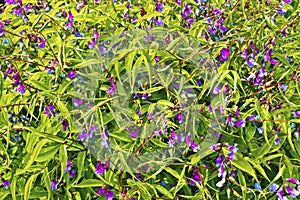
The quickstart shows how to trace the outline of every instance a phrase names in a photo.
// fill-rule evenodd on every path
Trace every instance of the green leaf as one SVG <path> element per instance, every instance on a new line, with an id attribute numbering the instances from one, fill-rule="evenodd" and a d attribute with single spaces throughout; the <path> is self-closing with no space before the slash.
<path id="1" fill-rule="evenodd" d="M 154 185 L 155 188 L 161 193 L 167 197 L 173 199 L 173 195 L 165 188 L 159 185 Z"/>
<path id="2" fill-rule="evenodd" d="M 259 171 L 264 177 L 265 178 L 270 182 L 270 181 L 267 175 L 264 170 L 261 166 L 257 160 L 254 160 L 248 157 L 246 157 L 245 160 L 249 161 L 257 171 Z"/>
<path id="3" fill-rule="evenodd" d="M 253 168 L 249 163 L 247 160 L 242 157 L 241 157 L 237 152 L 236 157 L 233 161 L 232 164 L 236 167 L 245 172 L 249 174 L 258 182 L 258 180 L 256 176 L 255 170 Z"/>
<path id="4" fill-rule="evenodd" d="M 17 178 L 15 175 L 12 179 L 10 186 L 10 189 L 12 197 L 13 200 L 16 200 L 16 186 Z"/>
<path id="5" fill-rule="evenodd" d="M 28 200 L 30 196 L 31 187 L 33 182 L 37 175 L 31 175 L 27 181 L 25 185 L 24 192 L 24 200 Z"/>
<path id="6" fill-rule="evenodd" d="M 86 151 L 82 151 L 78 153 L 77 160 L 77 165 L 78 171 L 77 178 L 75 182 L 76 182 L 81 178 L 83 170 L 84 170 L 84 164 L 86 157 Z"/>
<path id="7" fill-rule="evenodd" d="M 43 91 L 49 91 L 50 89 L 50 88 L 46 86 L 48 85 L 43 84 L 43 83 L 33 79 L 30 79 L 29 81 L 30 83 L 33 87 Z"/>
<path id="8" fill-rule="evenodd" d="M 38 156 L 42 148 L 48 141 L 47 139 L 42 139 L 42 140 L 38 142 L 34 149 L 34 150 L 31 154 L 30 158 L 27 163 L 25 167 L 25 169 L 29 168 L 36 159 Z"/>
<path id="9" fill-rule="evenodd" d="M 37 162 L 41 162 L 48 161 L 52 160 L 54 156 L 57 152 L 60 147 L 60 145 L 54 145 L 56 146 L 51 146 L 46 148 L 42 150 L 36 159 Z"/>
<path id="10" fill-rule="evenodd" d="M 105 184 L 101 181 L 96 179 L 86 179 L 84 180 L 80 183 L 76 185 L 73 185 L 73 187 L 78 188 L 85 188 L 98 187 L 102 186 Z"/>
<path id="11" fill-rule="evenodd" d="M 61 164 L 60 163 L 61 169 L 61 174 L 59 182 L 61 182 L 64 174 L 65 172 L 66 167 L 68 158 L 66 145 L 61 145 L 59 151 L 59 157 Z"/>
<path id="12" fill-rule="evenodd" d="M 242 187 L 241 190 L 242 188 L 242 194 L 243 200 L 245 200 L 247 196 L 246 197 L 247 193 L 245 189 L 247 187 L 246 184 L 246 180 L 243 174 L 239 169 L 238 171 L 238 178 L 239 182 Z"/>

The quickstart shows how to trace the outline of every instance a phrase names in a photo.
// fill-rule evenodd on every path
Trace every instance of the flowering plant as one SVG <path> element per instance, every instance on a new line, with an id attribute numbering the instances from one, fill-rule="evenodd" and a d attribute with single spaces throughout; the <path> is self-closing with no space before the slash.
<path id="1" fill-rule="evenodd" d="M 52 1 L 40 0 L 4 0 L 0 7 L 0 157 L 1 199 L 207 199 L 291 199 L 300 197 L 300 141 L 300 115 L 299 86 L 300 82 L 299 27 L 299 0 L 265 0 L 261 1 L 245 0 L 155 0 L 147 1 L 103 0 Z"/>

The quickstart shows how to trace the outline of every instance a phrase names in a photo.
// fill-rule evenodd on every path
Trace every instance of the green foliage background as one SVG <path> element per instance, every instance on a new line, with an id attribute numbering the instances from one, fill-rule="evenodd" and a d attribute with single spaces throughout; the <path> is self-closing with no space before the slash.
<path id="1" fill-rule="evenodd" d="M 134 197 L 138 199 L 210 199 L 277 199 L 276 195 L 268 190 L 272 182 L 284 187 L 287 178 L 300 179 L 300 143 L 297 137 L 300 120 L 291 113 L 300 109 L 299 90 L 299 65 L 300 61 L 299 30 L 299 1 L 293 0 L 291 4 L 282 5 L 276 0 L 244 0 L 234 1 L 214 0 L 201 3 L 202 7 L 208 4 L 208 9 L 217 8 L 222 10 L 224 22 L 228 29 L 224 34 L 219 31 L 213 36 L 208 33 L 210 25 L 205 16 L 195 16 L 195 10 L 201 8 L 195 1 L 185 0 L 179 5 L 173 1 L 163 1 L 164 7 L 162 12 L 156 12 L 154 1 L 133 1 L 129 12 L 125 5 L 129 2 L 100 1 L 99 3 L 88 1 L 81 10 L 76 11 L 77 1 L 52 0 L 46 3 L 53 8 L 46 12 L 40 4 L 39 13 L 22 11 L 22 17 L 11 13 L 16 4 L 2 6 L 4 10 L 0 16 L 0 21 L 11 20 L 4 28 L 6 37 L 10 44 L 0 44 L 0 173 L 2 178 L 10 181 L 10 187 L 0 187 L 0 199 L 105 199 L 105 195 L 100 195 L 96 193 L 101 185 L 114 192 L 116 199 L 129 199 Z M 204 157 L 196 153 L 189 153 L 186 158 L 179 158 L 177 165 L 161 167 L 157 172 L 142 174 L 142 180 L 118 170 L 107 170 L 102 176 L 95 174 L 96 160 L 78 139 L 78 134 L 72 116 L 74 112 L 71 99 L 77 95 L 72 92 L 73 79 L 68 78 L 68 74 L 74 69 L 78 72 L 85 58 L 93 51 L 87 44 L 92 38 L 94 29 L 99 30 L 101 42 L 124 31 L 157 26 L 146 19 L 158 17 L 164 20 L 164 28 L 180 31 L 197 40 L 215 62 L 220 62 L 217 75 L 222 82 L 227 82 L 232 92 L 231 99 L 226 109 L 226 113 L 234 113 L 237 105 L 246 123 L 246 127 L 228 127 L 222 132 L 224 136 L 223 143 L 238 144 L 239 149 L 230 169 L 238 174 L 228 176 L 224 187 L 219 188 L 215 185 L 219 181 L 218 170 L 214 162 L 220 152 L 226 156 L 230 152 L 225 146 L 216 151 L 211 151 Z M 274 66 L 269 62 L 265 63 L 265 68 L 268 72 L 267 82 L 272 83 L 270 87 L 260 88 L 247 81 L 248 75 L 257 71 L 258 67 L 248 67 L 241 55 L 251 41 L 260 51 L 256 58 L 257 65 L 262 67 L 265 46 L 271 47 L 272 39 L 275 43 L 272 57 L 280 63 Z M 12 75 L 6 73 L 10 65 L 19 73 L 20 78 L 26 89 L 24 94 L 16 92 Z M 184 4 L 190 4 L 193 10 L 192 17 L 197 19 L 188 29 L 181 14 Z M 40 48 L 27 42 L 27 34 L 33 34 L 46 38 L 45 48 Z M 74 14 L 73 29 L 68 31 L 65 27 L 67 18 L 56 16 L 60 12 L 69 10 Z M 195 168 L 200 171 L 202 181 L 193 186 L 188 183 Z M 113 76 L 118 80 L 126 62 L 121 62 L 119 72 L 112 68 L 111 72 L 104 75 L 103 79 Z M 44 113 L 44 109 L 51 101 L 59 114 L 49 117 Z M 227 47 L 231 50 L 230 57 L 224 62 L 219 61 L 220 50 Z M 72 167 L 76 172 L 74 178 L 70 178 L 70 173 L 65 173 L 68 158 L 72 161 Z M 53 65 L 54 60 L 58 63 L 54 69 L 54 74 L 50 74 L 43 68 Z M 58 180 L 58 190 L 50 190 L 51 179 Z M 203 85 L 197 86 L 194 78 L 194 86 L 203 92 L 213 89 Z M 113 119 L 108 115 L 103 114 L 105 124 L 113 125 Z M 247 120 L 250 115 L 260 116 L 255 125 Z M 65 119 L 70 123 L 66 131 L 62 131 L 62 123 Z M 35 0 L 23 0 L 23 5 L 36 4 Z M 280 7 L 287 10 L 286 15 L 276 14 Z M 281 82 L 289 87 L 286 91 L 280 89 Z M 277 136 L 282 140 L 279 145 L 273 144 Z M 260 182 L 262 191 L 254 187 L 255 182 Z M 258 133 L 257 127 L 263 127 L 264 136 Z M 85 37 L 79 37 L 74 34 L 75 29 Z M 143 7 L 146 13 L 143 17 L 139 11 Z M 279 133 L 274 132 L 274 126 L 281 128 Z M 124 17 L 125 10 L 131 14 L 129 18 Z M 20 46 L 20 38 L 24 43 L 24 51 Z M 286 27 L 286 37 L 280 32 Z M 279 109 L 273 110 L 279 103 L 283 103 Z M 129 143 L 135 143 L 134 139 L 128 137 Z M 267 98 L 264 104 L 260 101 L 263 97 Z M 105 96 L 101 101 L 105 102 L 109 97 Z M 117 142 L 120 137 L 113 133 Z M 136 21 L 132 22 L 133 15 L 137 17 Z M 190 72 L 184 68 L 188 77 Z M 293 61 L 288 61 L 286 55 Z M 213 17 L 218 20 L 219 15 Z M 207 114 L 207 105 L 204 109 Z M 295 71 L 295 77 L 291 78 Z M 170 99 L 165 100 L 170 103 Z M 164 187 L 162 181 L 166 183 Z"/>

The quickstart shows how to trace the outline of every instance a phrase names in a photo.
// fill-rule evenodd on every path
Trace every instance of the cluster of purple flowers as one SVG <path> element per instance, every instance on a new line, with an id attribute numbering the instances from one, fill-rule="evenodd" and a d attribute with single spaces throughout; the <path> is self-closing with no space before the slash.
<path id="1" fill-rule="evenodd" d="M 186 3 L 183 7 L 181 14 L 184 19 L 185 19 L 186 27 L 189 28 L 194 24 L 195 20 L 196 19 L 191 16 L 192 12 L 192 10 L 191 5 L 187 4 Z"/>
<path id="2" fill-rule="evenodd" d="M 54 109 L 53 103 L 51 101 L 50 104 L 44 107 L 45 111 L 44 112 L 44 114 L 46 114 L 49 118 L 53 112 L 54 116 L 57 114 L 57 113 L 53 111 Z"/>
<path id="3" fill-rule="evenodd" d="M 46 41 L 43 37 L 35 35 L 36 34 L 27 34 L 28 42 L 30 43 L 37 44 L 39 48 L 45 48 L 46 46 Z"/>
<path id="4" fill-rule="evenodd" d="M 170 134 L 168 143 L 170 147 L 173 147 L 176 143 L 177 142 L 181 143 L 185 142 L 187 146 L 191 148 L 193 151 L 194 152 L 198 152 L 198 151 L 200 147 L 200 145 L 194 142 L 194 139 L 193 141 L 189 132 L 185 137 L 182 132 L 181 134 L 180 132 L 180 135 L 177 135 L 175 131 L 172 128 L 171 130 L 171 136 Z"/>
<path id="5" fill-rule="evenodd" d="M 101 195 L 105 194 L 106 196 L 106 200 L 112 200 L 114 197 L 114 193 L 106 188 L 107 187 L 100 187 L 100 188 L 97 192 L 98 195 Z"/>
<path id="6" fill-rule="evenodd" d="M 99 127 L 96 126 L 91 126 L 89 130 L 90 131 L 84 130 L 79 134 L 78 135 L 78 140 L 80 141 L 84 141 L 82 140 L 88 139 L 92 137 L 92 133 Z"/>
<path id="7" fill-rule="evenodd" d="M 97 167 L 96 165 L 95 173 L 102 176 L 104 172 L 108 170 L 109 169 L 110 161 L 108 160 L 103 163 L 101 161 L 97 161 Z"/>
<path id="8" fill-rule="evenodd" d="M 220 181 L 215 185 L 218 187 L 223 187 L 224 183 L 226 182 L 226 178 L 227 172 L 224 167 L 229 168 L 231 167 L 231 163 L 237 155 L 235 153 L 238 151 L 237 144 L 236 144 L 233 146 L 227 143 L 225 144 L 230 152 L 230 154 L 229 152 L 226 158 L 224 155 L 219 154 L 216 160 L 216 165 L 218 168 L 218 177 L 222 177 L 221 181 Z M 222 145 L 219 143 L 211 145 L 211 149 L 214 151 L 215 151 Z M 229 163 L 225 163 L 226 160 L 230 162 Z"/>
<path id="9" fill-rule="evenodd" d="M 190 180 L 189 179 L 189 183 L 192 185 L 195 185 L 201 181 L 201 177 L 200 173 L 198 169 L 194 169 L 193 172 L 193 174 Z"/>
<path id="10" fill-rule="evenodd" d="M 241 118 L 241 119 L 236 120 L 235 118 L 232 118 L 232 114 L 230 112 L 227 117 L 227 125 L 228 123 L 230 127 L 233 127 L 234 125 L 238 127 L 243 127 L 241 128 L 245 127 L 245 120 Z M 237 114 L 236 116 L 238 116 Z"/>
<path id="11" fill-rule="evenodd" d="M 72 170 L 72 164 L 69 158 L 67 161 L 66 169 L 65 170 L 66 174 L 68 172 L 70 172 L 70 177 L 71 179 L 75 176 L 76 172 L 73 168 Z"/>
<path id="12" fill-rule="evenodd" d="M 73 29 L 73 25 L 74 17 L 69 9 L 68 14 L 68 22 L 66 22 L 65 27 L 67 30 L 72 30 Z"/>
<path id="13" fill-rule="evenodd" d="M 106 93 L 112 96 L 113 96 L 116 90 L 117 85 L 115 79 L 112 77 L 111 77 L 107 80 L 111 83 L 110 87 L 111 86 L 110 88 L 106 90 Z"/>
<path id="14" fill-rule="evenodd" d="M 288 200 L 288 197 L 285 195 L 289 195 L 292 198 L 297 198 L 297 195 L 298 197 L 300 193 L 299 189 L 297 189 L 300 185 L 300 181 L 294 178 L 289 178 L 285 180 L 287 183 L 291 183 L 295 186 L 293 187 L 292 188 L 289 184 L 285 184 L 285 193 L 283 189 L 283 188 L 278 185 L 274 183 L 270 185 L 269 190 L 271 193 L 275 193 L 275 191 L 278 198 L 278 200 Z"/>
<path id="15" fill-rule="evenodd" d="M 47 74 L 54 74 L 55 72 L 55 67 L 59 64 L 57 63 L 59 62 L 55 61 L 50 62 L 49 60 L 49 64 L 51 64 L 43 69 L 49 73 Z"/>
<path id="16" fill-rule="evenodd" d="M 88 42 L 88 44 L 89 48 L 93 49 L 96 43 L 99 39 L 100 35 L 96 29 L 94 29 L 94 34 L 92 40 L 93 41 Z"/>
<path id="17" fill-rule="evenodd" d="M 16 86 L 20 86 L 14 90 L 22 94 L 26 93 L 25 92 L 25 87 L 20 77 L 19 72 L 15 70 L 11 64 L 8 64 L 8 68 L 6 73 L 5 74 L 5 75 L 9 75 L 12 74 L 11 79 L 12 77 L 14 81 L 13 85 Z"/>

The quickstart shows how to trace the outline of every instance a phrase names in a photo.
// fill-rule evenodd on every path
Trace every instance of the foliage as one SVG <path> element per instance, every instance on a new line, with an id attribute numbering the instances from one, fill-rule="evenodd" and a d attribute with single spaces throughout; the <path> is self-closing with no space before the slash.
<path id="1" fill-rule="evenodd" d="M 300 92 L 299 15 L 299 0 L 278 0 L 215 0 L 137 1 L 99 0 L 67 1 L 5 0 L 0 12 L 0 130 L 0 172 L 2 183 L 0 198 L 6 199 L 272 199 L 299 198 L 300 188 L 300 141 L 300 101 L 298 97 Z M 148 52 L 141 50 L 117 53 L 108 47 L 106 41 L 133 30 L 150 30 L 164 28 L 171 31 L 177 31 L 195 40 L 213 64 L 215 72 L 213 76 L 207 78 L 183 58 L 172 56 L 170 52 L 155 50 Z M 161 78 L 162 84 L 149 83 L 133 97 L 124 112 L 137 124 L 147 121 L 152 106 L 158 105 L 167 114 L 160 120 L 165 128 L 154 130 L 156 134 L 151 136 L 147 142 L 132 130 L 125 131 L 113 114 L 118 109 L 110 103 L 119 91 L 118 84 L 124 80 L 125 75 L 144 65 L 145 74 L 157 63 L 174 68 L 174 74 Z M 145 152 L 167 147 L 181 140 L 185 145 L 180 156 L 167 165 L 161 165 L 155 170 L 136 171 L 121 154 L 119 164 L 97 158 L 83 141 L 97 131 L 100 135 L 103 147 L 113 144 L 132 153 Z M 176 101 L 176 92 L 168 89 L 173 81 L 176 73 L 185 79 L 198 97 L 196 107 L 199 126 L 190 139 L 189 134 L 182 136 L 179 128 L 182 120 L 180 102 Z M 100 55 L 113 52 L 121 57 L 110 61 L 99 78 L 98 94 L 91 99 L 80 99 L 86 90 L 74 90 L 76 84 L 87 85 L 83 78 L 93 79 L 93 73 L 86 77 L 82 70 L 87 66 L 100 66 L 99 60 L 90 57 L 99 47 Z M 226 106 L 220 115 L 224 118 L 219 131 L 213 131 L 217 140 L 212 143 L 204 143 L 214 117 L 211 106 L 212 94 L 220 94 Z M 80 112 L 80 106 L 85 106 L 86 111 L 95 111 L 97 123 L 84 133 L 78 127 L 74 116 Z M 176 44 L 175 38 L 171 38 L 168 43 L 169 47 Z M 177 50 L 184 54 L 184 48 Z"/>

